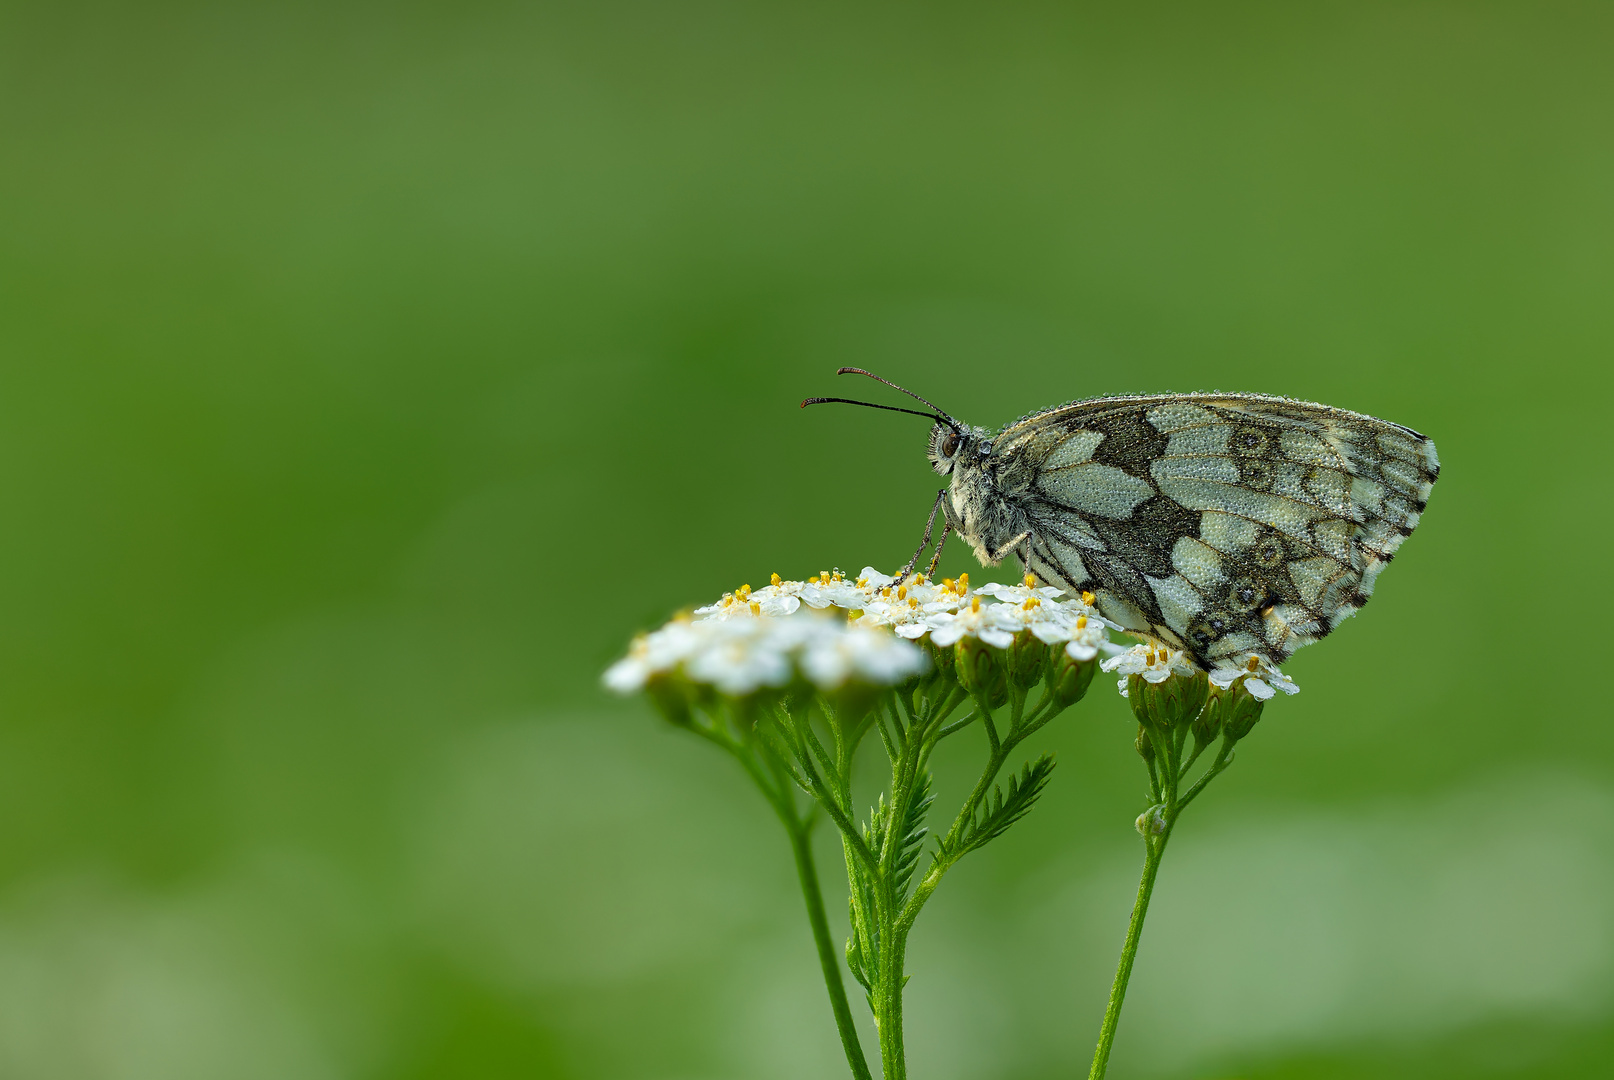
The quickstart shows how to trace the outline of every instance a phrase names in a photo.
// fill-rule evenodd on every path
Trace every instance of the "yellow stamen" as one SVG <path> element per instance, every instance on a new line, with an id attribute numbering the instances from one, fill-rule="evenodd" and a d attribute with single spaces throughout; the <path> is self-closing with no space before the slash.
<path id="1" fill-rule="evenodd" d="M 1084 590 L 1081 594 L 1081 598 L 1084 604 L 1091 606 L 1093 605 L 1095 599 L 1093 593 Z"/>
<path id="2" fill-rule="evenodd" d="M 751 601 L 749 605 L 752 615 L 761 615 L 760 602 Z"/>
<path id="3" fill-rule="evenodd" d="M 1024 576 L 1024 584 L 1027 589 L 1035 587 L 1035 578 L 1033 574 L 1028 571 Z"/>
<path id="4" fill-rule="evenodd" d="M 821 569 L 819 577 L 822 582 L 828 584 L 830 577 L 829 571 Z"/>
<path id="5" fill-rule="evenodd" d="M 1030 597 L 1022 604 L 1023 610 L 1030 611 L 1040 606 L 1040 599 L 1036 597 Z"/>
<path id="6" fill-rule="evenodd" d="M 1081 630 L 1086 628 L 1087 622 L 1087 618 L 1084 616 L 1079 616 L 1076 621 L 1075 625 L 1076 629 Z"/>
<path id="7" fill-rule="evenodd" d="M 980 600 L 979 595 L 972 597 L 971 606 L 971 612 L 979 612 L 980 608 Z"/>
<path id="8" fill-rule="evenodd" d="M 867 577 L 859 577 L 855 583 L 857 588 L 865 588 L 867 585 Z"/>
<path id="9" fill-rule="evenodd" d="M 945 578 L 942 583 L 942 588 L 949 592 L 953 591 L 955 583 L 953 578 Z"/>
<path id="10" fill-rule="evenodd" d="M 1260 661 L 1258 656 L 1252 654 L 1247 663 L 1247 668 L 1250 672 L 1254 672 L 1258 670 Z"/>
<path id="11" fill-rule="evenodd" d="M 748 599 L 752 591 L 749 584 L 743 584 L 738 591 L 739 598 L 743 600 Z"/>
<path id="12" fill-rule="evenodd" d="M 967 591 L 969 587 L 969 576 L 967 572 L 960 575 L 958 582 L 958 588 L 962 591 Z"/>
<path id="13" fill-rule="evenodd" d="M 734 594 L 725 593 L 722 598 L 722 604 L 724 608 L 731 606 L 736 598 L 732 595 Z"/>
<path id="14" fill-rule="evenodd" d="M 906 586 L 899 586 L 897 590 L 897 596 L 899 600 L 907 597 L 908 590 Z"/>
<path id="15" fill-rule="evenodd" d="M 771 585 L 776 587 L 780 585 L 782 580 L 779 574 L 775 572 L 771 574 Z"/>
<path id="16" fill-rule="evenodd" d="M 908 597 L 908 604 L 911 609 L 917 610 L 920 607 L 919 602 L 916 597 Z"/>

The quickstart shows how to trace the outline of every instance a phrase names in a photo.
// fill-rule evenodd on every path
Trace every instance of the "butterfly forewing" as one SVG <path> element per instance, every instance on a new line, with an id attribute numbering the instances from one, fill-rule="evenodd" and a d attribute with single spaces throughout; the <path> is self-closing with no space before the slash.
<path id="1" fill-rule="evenodd" d="M 999 491 L 1022 508 L 1029 521 L 1028 569 L 1050 584 L 1093 591 L 1104 614 L 1125 628 L 1185 647 L 1203 666 L 1244 653 L 1257 653 L 1280 663 L 1300 647 L 1325 635 L 1367 601 L 1378 573 L 1417 524 L 1439 469 L 1433 442 L 1410 429 L 1332 407 L 1259 395 L 1197 394 L 1103 399 L 1076 403 L 1030 416 L 1006 428 L 994 439 Z"/>

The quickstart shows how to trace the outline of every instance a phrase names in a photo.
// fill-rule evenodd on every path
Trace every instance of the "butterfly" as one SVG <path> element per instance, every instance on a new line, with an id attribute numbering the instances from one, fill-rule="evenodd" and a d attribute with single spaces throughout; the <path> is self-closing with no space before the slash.
<path id="1" fill-rule="evenodd" d="M 995 565 L 1012 554 L 1037 581 L 1075 593 L 1089 592 L 1100 613 L 1123 630 L 1183 649 L 1205 670 L 1254 654 L 1277 664 L 1333 630 L 1368 601 L 1378 576 L 1420 521 L 1440 467 L 1433 441 L 1411 428 L 1329 406 L 1268 395 L 1234 393 L 1130 395 L 1076 401 L 1027 415 L 995 433 L 959 422 L 924 398 L 858 367 L 836 372 L 866 375 L 914 397 L 935 411 L 929 413 L 843 398 L 809 398 L 802 405 L 837 401 L 926 416 L 935 421 L 927 446 L 930 462 L 950 483 L 937 493 L 919 550 L 899 576 L 910 573 L 928 546 L 938 510 L 944 525 L 929 567 L 933 573 L 949 533 L 957 533 L 985 565 Z"/>

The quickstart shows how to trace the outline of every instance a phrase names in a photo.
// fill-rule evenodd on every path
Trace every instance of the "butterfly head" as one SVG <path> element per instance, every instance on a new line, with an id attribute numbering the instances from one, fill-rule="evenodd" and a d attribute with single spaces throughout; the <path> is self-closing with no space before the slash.
<path id="1" fill-rule="evenodd" d="M 991 451 L 985 432 L 948 420 L 939 420 L 930 433 L 928 448 L 928 456 L 935 471 L 942 476 L 949 476 L 959 463 L 983 457 Z"/>

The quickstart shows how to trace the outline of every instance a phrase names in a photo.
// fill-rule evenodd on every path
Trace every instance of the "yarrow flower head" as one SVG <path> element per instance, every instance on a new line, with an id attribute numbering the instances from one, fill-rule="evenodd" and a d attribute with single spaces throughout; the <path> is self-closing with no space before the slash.
<path id="1" fill-rule="evenodd" d="M 866 567 L 858 582 L 867 584 L 868 594 L 860 606 L 859 625 L 890 627 L 898 636 L 915 641 L 931 631 L 933 617 L 955 611 L 968 600 L 967 574 L 961 587 L 951 579 L 936 584 L 923 575 L 915 575 L 900 582 Z"/>
<path id="2" fill-rule="evenodd" d="M 895 685 L 923 672 L 928 662 L 920 649 L 883 632 L 849 625 L 842 620 L 808 611 L 773 617 L 752 613 L 750 617 L 713 612 L 704 619 L 675 621 L 635 641 L 628 655 L 606 671 L 603 683 L 614 692 L 628 694 L 643 689 L 657 677 L 678 675 L 694 684 L 708 685 L 724 696 L 743 697 L 766 688 L 783 688 L 799 675 L 820 689 L 834 690 L 849 680 L 874 685 Z"/>
<path id="3" fill-rule="evenodd" d="M 1267 659 L 1256 654 L 1247 654 L 1242 657 L 1220 664 L 1209 673 L 1209 681 L 1215 687 L 1225 690 L 1240 682 L 1252 697 L 1260 701 L 1270 700 L 1278 690 L 1290 695 L 1298 692 L 1298 686 Z"/>
<path id="4" fill-rule="evenodd" d="M 1172 676 L 1191 677 L 1199 670 L 1185 651 L 1170 648 L 1162 643 L 1150 642 L 1132 647 L 1102 662 L 1101 669 L 1106 672 L 1120 672 L 1122 676 L 1117 684 L 1121 696 L 1129 696 L 1129 676 L 1138 675 L 1147 683 L 1160 684 Z"/>

